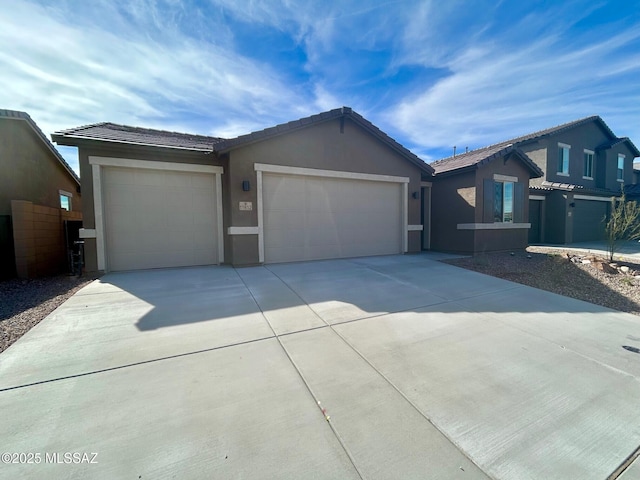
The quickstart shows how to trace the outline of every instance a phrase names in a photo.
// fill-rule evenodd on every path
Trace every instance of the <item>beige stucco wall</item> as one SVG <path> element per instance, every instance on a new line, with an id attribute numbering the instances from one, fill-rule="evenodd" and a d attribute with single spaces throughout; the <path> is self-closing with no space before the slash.
<path id="1" fill-rule="evenodd" d="M 25 120 L 0 118 L 0 215 L 11 215 L 11 200 L 23 200 L 32 202 L 36 204 L 53 208 L 60 208 L 59 190 L 63 190 L 73 194 L 72 203 L 72 211 L 81 211 L 82 207 L 81 195 L 77 192 L 78 185 L 65 168 L 47 147 Z"/>

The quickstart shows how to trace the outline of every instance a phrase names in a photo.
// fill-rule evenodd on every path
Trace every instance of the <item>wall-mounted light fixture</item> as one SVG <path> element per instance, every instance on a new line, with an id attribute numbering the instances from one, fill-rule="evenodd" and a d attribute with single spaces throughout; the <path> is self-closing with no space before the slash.
<path id="1" fill-rule="evenodd" d="M 576 203 L 572 202 L 568 205 L 572 208 L 575 208 L 575 204 Z"/>
<path id="2" fill-rule="evenodd" d="M 415 199 L 419 199 L 420 195 L 421 194 L 417 191 L 415 191 L 412 193 L 412 197 Z"/>
<path id="3" fill-rule="evenodd" d="M 242 190 L 245 191 L 250 191 L 250 182 L 249 180 L 245 180 L 243 181 L 242 182 Z"/>

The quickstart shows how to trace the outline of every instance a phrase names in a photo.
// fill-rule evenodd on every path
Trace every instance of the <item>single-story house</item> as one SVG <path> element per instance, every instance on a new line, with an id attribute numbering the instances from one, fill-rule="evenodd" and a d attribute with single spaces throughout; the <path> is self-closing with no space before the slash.
<path id="1" fill-rule="evenodd" d="M 103 123 L 74 128 L 54 133 L 51 138 L 59 144 L 78 147 L 84 206 L 85 263 L 87 271 L 110 271 L 224 263 L 239 266 L 281 262 L 415 252 L 428 245 L 429 205 L 432 168 L 350 108 L 344 107 L 231 139 L 192 135 Z"/>
<path id="2" fill-rule="evenodd" d="M 518 148 L 512 145 L 491 146 L 443 159 L 430 164 L 435 170 L 432 189 L 432 221 L 435 226 L 431 232 L 431 247 L 435 250 L 472 254 L 510 250 L 521 250 L 527 247 L 530 224 L 528 220 L 528 187 L 530 179 L 543 176 L 542 170 Z"/>
<path id="3" fill-rule="evenodd" d="M 24 278 L 60 273 L 67 269 L 67 243 L 65 237 L 65 222 L 80 222 L 82 204 L 79 178 L 33 120 L 26 112 L 0 109 L 0 278 L 8 278 L 17 275 Z"/>

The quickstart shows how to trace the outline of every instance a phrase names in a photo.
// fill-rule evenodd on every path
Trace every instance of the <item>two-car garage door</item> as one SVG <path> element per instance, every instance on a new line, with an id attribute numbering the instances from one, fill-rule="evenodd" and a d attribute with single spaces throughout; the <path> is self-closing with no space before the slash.
<path id="1" fill-rule="evenodd" d="M 264 262 L 270 263 L 389 254 L 403 253 L 403 184 L 398 182 L 300 175 L 283 175 L 265 172 L 262 178 L 264 249 Z"/>
<path id="2" fill-rule="evenodd" d="M 110 271 L 183 266 L 205 265 L 219 263 L 218 242 L 218 215 L 215 174 L 197 172 L 128 168 L 107 167 L 102 169 L 102 194 L 104 198 L 104 217 L 107 265 Z"/>

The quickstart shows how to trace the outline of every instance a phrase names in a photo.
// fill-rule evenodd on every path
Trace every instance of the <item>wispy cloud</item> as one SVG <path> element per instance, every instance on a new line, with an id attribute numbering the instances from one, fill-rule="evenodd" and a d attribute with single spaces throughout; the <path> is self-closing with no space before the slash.
<path id="1" fill-rule="evenodd" d="M 452 145 L 475 147 L 587 115 L 601 114 L 616 132 L 640 141 L 638 73 L 640 68 L 640 8 L 621 1 L 527 2 L 400 0 L 361 2 L 298 0 L 96 0 L 89 2 L 24 0 L 0 11 L 0 79 L 0 107 L 27 111 L 47 134 L 59 129 L 103 121 L 230 137 L 343 105 L 351 106 L 427 160 L 449 152 Z M 76 164 L 67 148 L 64 155 Z"/>
<path id="2" fill-rule="evenodd" d="M 492 26 L 487 23 L 484 31 L 472 30 L 469 40 L 444 54 L 408 59 L 404 61 L 422 61 L 427 66 L 436 65 L 447 70 L 447 74 L 437 81 L 410 95 L 388 110 L 387 119 L 408 135 L 411 143 L 419 149 L 449 150 L 452 145 L 476 147 L 592 114 L 601 114 L 620 135 L 639 136 L 637 103 L 631 108 L 630 100 L 637 99 L 640 92 L 636 79 L 640 71 L 637 51 L 640 47 L 640 23 L 595 26 L 585 31 L 570 29 L 568 24 L 549 22 L 549 18 L 570 18 L 574 24 L 597 12 L 587 9 L 568 16 L 566 11 L 554 9 L 524 16 L 521 21 L 504 25 L 501 32 L 488 34 Z M 635 122 L 629 124 L 629 113 L 635 116 Z"/>

